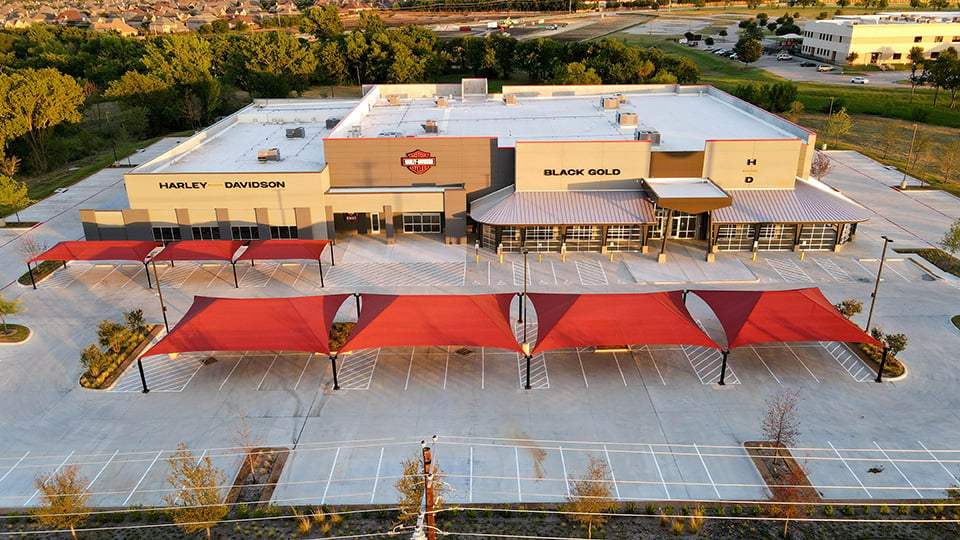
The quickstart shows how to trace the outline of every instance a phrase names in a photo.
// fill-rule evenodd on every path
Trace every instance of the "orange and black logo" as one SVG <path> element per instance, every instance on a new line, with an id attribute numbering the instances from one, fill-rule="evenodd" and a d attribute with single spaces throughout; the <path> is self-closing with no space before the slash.
<path id="1" fill-rule="evenodd" d="M 401 165 L 405 167 L 415 174 L 423 174 L 436 165 L 436 158 L 429 153 L 418 149 L 412 152 L 407 153 L 401 160 Z"/>

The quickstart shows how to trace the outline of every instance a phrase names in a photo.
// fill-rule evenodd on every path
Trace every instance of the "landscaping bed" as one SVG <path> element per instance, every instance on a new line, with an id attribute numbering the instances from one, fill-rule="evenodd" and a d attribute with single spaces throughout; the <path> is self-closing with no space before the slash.
<path id="1" fill-rule="evenodd" d="M 123 352 L 114 356 L 110 365 L 95 377 L 88 371 L 81 375 L 79 382 L 82 387 L 93 389 L 102 389 L 109 388 L 124 373 L 126 369 L 150 343 L 163 327 L 159 324 L 148 325 L 148 332 L 138 340 L 131 342 Z"/>
<path id="2" fill-rule="evenodd" d="M 16 344 L 24 342 L 30 337 L 31 331 L 27 326 L 15 324 L 7 324 L 7 334 L 0 330 L 0 343 L 5 344 Z"/>
<path id="3" fill-rule="evenodd" d="M 860 343 L 848 344 L 850 349 L 873 368 L 874 374 L 878 370 L 882 359 L 883 349 L 875 345 Z M 905 375 L 906 369 L 902 362 L 894 356 L 889 354 L 884 365 L 883 377 L 899 377 Z"/>
<path id="4" fill-rule="evenodd" d="M 960 259 L 940 249 L 896 249 L 896 253 L 906 253 L 917 254 L 940 269 L 956 276 L 960 277 Z"/>
<path id="5" fill-rule="evenodd" d="M 249 449 L 226 500 L 227 504 L 233 504 L 237 503 L 246 505 L 265 506 L 269 503 L 275 489 L 284 465 L 289 455 L 289 449 L 282 447 L 259 447 Z"/>
<path id="6" fill-rule="evenodd" d="M 3 227 L 10 229 L 18 229 L 31 228 L 39 224 L 39 222 L 29 221 L 14 221 L 16 222 L 5 221 Z"/>
<path id="7" fill-rule="evenodd" d="M 33 282 L 38 283 L 60 268 L 64 266 L 64 261 L 43 261 L 33 267 Z M 18 279 L 18 283 L 29 286 L 32 284 L 30 272 L 29 271 L 22 274 Z"/>

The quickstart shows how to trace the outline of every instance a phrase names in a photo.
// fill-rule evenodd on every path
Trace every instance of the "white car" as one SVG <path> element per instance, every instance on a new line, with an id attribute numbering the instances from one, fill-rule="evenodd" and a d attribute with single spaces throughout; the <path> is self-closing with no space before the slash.
<path id="1" fill-rule="evenodd" d="M 777 60 L 780 61 L 790 61 L 794 58 L 790 55 L 785 53 L 781 53 L 777 55 Z"/>
<path id="2" fill-rule="evenodd" d="M 859 77 L 853 77 L 850 82 L 854 84 L 865 84 L 869 83 L 869 79 L 865 77 L 861 77 L 857 76 Z"/>

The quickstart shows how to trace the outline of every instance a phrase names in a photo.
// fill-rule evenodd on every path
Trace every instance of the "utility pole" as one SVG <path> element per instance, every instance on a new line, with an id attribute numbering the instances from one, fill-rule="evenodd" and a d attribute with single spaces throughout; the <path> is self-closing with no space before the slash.
<path id="1" fill-rule="evenodd" d="M 434 499 L 433 480 L 432 465 L 431 448 L 427 446 L 423 446 L 423 457 L 425 484 L 425 524 L 427 540 L 436 540 L 436 533 L 434 509 Z"/>

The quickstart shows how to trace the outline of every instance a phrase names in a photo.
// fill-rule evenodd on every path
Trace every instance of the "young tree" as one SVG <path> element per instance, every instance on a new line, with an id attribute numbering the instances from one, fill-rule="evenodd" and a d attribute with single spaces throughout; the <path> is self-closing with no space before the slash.
<path id="1" fill-rule="evenodd" d="M 823 152 L 817 151 L 811 163 L 810 175 L 817 179 L 818 181 L 822 181 L 822 177 L 828 173 L 832 165 L 830 160 Z"/>
<path id="2" fill-rule="evenodd" d="M 862 302 L 855 299 L 847 299 L 835 305 L 840 314 L 849 319 L 850 319 L 855 315 L 862 312 Z"/>
<path id="3" fill-rule="evenodd" d="M 17 248 L 17 252 L 20 256 L 23 262 L 27 263 L 29 261 L 47 251 L 48 247 L 46 243 L 37 239 L 32 233 L 27 233 L 21 236 L 19 244 Z"/>
<path id="4" fill-rule="evenodd" d="M 746 65 L 755 62 L 761 58 L 763 51 L 763 47 L 760 41 L 751 37 L 750 39 L 742 39 L 735 45 L 734 50 L 737 55 L 737 59 Z"/>
<path id="5" fill-rule="evenodd" d="M 43 526 L 54 527 L 58 529 L 69 528 L 72 536 L 77 537 L 75 528 L 84 524 L 90 515 L 87 505 L 90 496 L 86 489 L 89 480 L 81 475 L 79 465 L 72 464 L 64 466 L 54 473 L 39 474 L 35 477 L 34 484 L 40 495 L 41 505 L 31 511 L 36 521 Z"/>
<path id="6" fill-rule="evenodd" d="M 944 182 L 951 182 L 960 168 L 960 141 L 953 141 L 939 146 L 936 151 L 936 160 L 943 178 Z"/>
<path id="7" fill-rule="evenodd" d="M 910 64 L 911 74 L 909 79 L 911 83 L 911 103 L 917 85 L 922 83 L 925 78 L 924 74 L 925 70 L 924 65 L 925 59 L 923 47 L 915 46 L 909 50 L 908 57 Z M 917 70 L 921 70 L 921 74 L 918 75 Z"/>
<path id="8" fill-rule="evenodd" d="M 81 352 L 80 361 L 82 367 L 94 378 L 99 377 L 101 373 L 110 366 L 112 360 L 100 347 L 95 344 L 91 344 Z"/>
<path id="9" fill-rule="evenodd" d="M 19 211 L 36 202 L 27 196 L 27 187 L 25 183 L 16 180 L 8 176 L 0 175 L 0 206 L 6 207 L 15 213 L 18 221 L 20 221 L 19 215 Z M 0 215 L 0 226 L 4 225 L 4 218 Z"/>
<path id="10" fill-rule="evenodd" d="M 401 462 L 403 472 L 401 477 L 393 484 L 398 493 L 398 518 L 400 522 L 408 523 L 416 521 L 424 498 L 425 483 L 423 458 L 422 453 L 418 451 L 411 458 L 405 459 Z M 445 496 L 449 489 L 448 485 L 443 480 L 443 473 L 435 459 L 432 463 L 434 502 L 434 511 L 438 510 L 442 507 Z"/>
<path id="11" fill-rule="evenodd" d="M 901 139 L 900 134 L 901 126 L 894 122 L 886 122 L 882 130 L 880 136 L 880 143 L 881 157 L 886 158 L 888 154 L 895 144 Z"/>
<path id="12" fill-rule="evenodd" d="M 124 318 L 128 329 L 136 336 L 145 336 L 148 330 L 147 324 L 145 321 L 142 309 L 132 310 L 133 311 L 123 313 Z"/>
<path id="13" fill-rule="evenodd" d="M 788 120 L 794 123 L 798 123 L 801 115 L 804 110 L 804 104 L 798 101 L 794 101 L 790 104 L 790 108 L 784 112 L 783 116 Z"/>
<path id="14" fill-rule="evenodd" d="M 940 248 L 952 254 L 956 254 L 960 249 L 960 219 L 957 219 L 945 233 L 943 237 L 938 244 Z"/>
<path id="15" fill-rule="evenodd" d="M 592 530 L 594 526 L 601 527 L 606 523 L 609 518 L 607 514 L 611 509 L 614 503 L 608 467 L 606 461 L 591 455 L 586 473 L 578 479 L 571 477 L 569 481 L 570 487 L 570 494 L 567 498 L 567 503 L 563 509 L 574 520 L 587 526 L 588 538 L 592 538 Z"/>
<path id="16" fill-rule="evenodd" d="M 782 503 L 771 507 L 777 509 L 777 516 L 784 518 L 784 525 L 782 533 L 782 538 L 789 538 L 788 531 L 790 520 L 802 516 L 805 506 L 819 501 L 819 496 L 816 490 L 809 485 L 805 468 L 799 463 L 795 463 L 781 479 L 777 486 L 773 487 L 771 501 Z"/>
<path id="17" fill-rule="evenodd" d="M 793 390 L 786 389 L 780 393 L 769 397 L 766 402 L 767 407 L 761 418 L 761 431 L 764 439 L 772 442 L 775 448 L 774 463 L 779 459 L 781 447 L 792 446 L 801 433 L 799 429 L 800 421 L 798 414 L 798 401 L 801 389 Z"/>
<path id="18" fill-rule="evenodd" d="M 115 354 L 120 354 L 126 347 L 129 343 L 132 337 L 132 332 L 128 327 L 105 319 L 99 324 L 97 332 L 98 338 L 98 342 L 101 346 L 105 347 Z"/>
<path id="19" fill-rule="evenodd" d="M 22 300 L 7 300 L 0 292 L 0 323 L 2 323 L 3 334 L 9 333 L 6 323 L 6 318 L 9 316 L 25 312 L 26 308 L 22 306 Z"/>
<path id="20" fill-rule="evenodd" d="M 841 137 L 847 134 L 850 130 L 852 126 L 852 121 L 845 107 L 841 107 L 838 111 L 831 115 L 826 126 L 826 134 L 830 137 L 834 139 L 834 144 L 838 144 Z"/>
<path id="21" fill-rule="evenodd" d="M 211 528 L 226 516 L 229 508 L 223 504 L 225 475 L 222 470 L 214 467 L 209 457 L 197 460 L 185 444 L 180 443 L 174 455 L 167 459 L 171 469 L 165 481 L 174 489 L 163 498 L 170 507 L 169 512 L 174 520 L 188 535 L 204 529 L 209 539 L 211 535 Z"/>
<path id="22" fill-rule="evenodd" d="M 240 422 L 236 429 L 232 440 L 244 453 L 243 463 L 241 467 L 246 470 L 246 473 L 252 477 L 254 483 L 258 483 L 256 466 L 259 455 L 257 451 L 262 442 L 262 438 L 259 434 L 255 434 L 252 428 L 249 424 L 245 415 L 242 413 L 239 414 Z M 241 477 L 246 477 L 242 470 Z"/>

